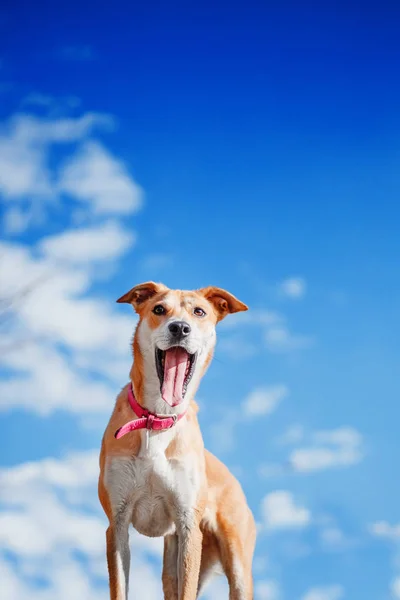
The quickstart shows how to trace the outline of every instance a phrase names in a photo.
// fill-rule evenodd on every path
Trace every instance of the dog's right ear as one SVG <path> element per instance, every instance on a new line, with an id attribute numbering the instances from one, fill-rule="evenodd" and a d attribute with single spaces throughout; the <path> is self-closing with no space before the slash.
<path id="1" fill-rule="evenodd" d="M 132 305 L 136 312 L 139 312 L 143 305 L 151 298 L 158 293 L 167 291 L 169 289 L 161 283 L 147 282 L 138 285 L 133 288 L 117 300 L 118 303 L 128 303 Z"/>

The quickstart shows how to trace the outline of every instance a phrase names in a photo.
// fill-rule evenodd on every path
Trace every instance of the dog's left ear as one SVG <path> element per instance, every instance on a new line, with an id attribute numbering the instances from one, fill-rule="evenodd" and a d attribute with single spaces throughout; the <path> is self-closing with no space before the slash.
<path id="1" fill-rule="evenodd" d="M 168 289 L 164 284 L 152 282 L 148 282 L 137 285 L 117 300 L 118 303 L 131 303 L 136 312 L 139 312 L 141 307 L 145 304 L 145 302 L 155 295 L 155 294 L 167 291 Z"/>
<path id="2" fill-rule="evenodd" d="M 248 310 L 248 306 L 239 300 L 230 293 L 223 289 L 212 286 L 204 288 L 197 291 L 201 294 L 213 305 L 218 321 L 222 320 L 227 314 Z"/>

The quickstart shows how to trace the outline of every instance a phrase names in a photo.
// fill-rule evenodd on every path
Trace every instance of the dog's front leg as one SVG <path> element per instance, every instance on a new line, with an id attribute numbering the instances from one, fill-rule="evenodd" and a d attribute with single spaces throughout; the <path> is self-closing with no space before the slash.
<path id="1" fill-rule="evenodd" d="M 128 596 L 129 573 L 130 567 L 130 559 L 129 536 L 128 530 L 129 524 L 125 519 L 122 519 L 112 522 L 107 530 L 106 536 L 107 546 L 107 559 L 109 575 L 110 595 L 110 600 L 127 600 Z"/>
<path id="2" fill-rule="evenodd" d="M 164 600 L 178 600 L 178 537 L 174 533 L 173 535 L 169 535 L 164 538 L 164 548 L 163 567 L 162 578 L 163 584 Z"/>
<path id="3" fill-rule="evenodd" d="M 178 552 L 178 596 L 179 600 L 195 600 L 197 596 L 202 547 L 202 534 L 199 524 L 199 520 L 192 523 L 181 523 L 177 530 L 179 547 Z"/>

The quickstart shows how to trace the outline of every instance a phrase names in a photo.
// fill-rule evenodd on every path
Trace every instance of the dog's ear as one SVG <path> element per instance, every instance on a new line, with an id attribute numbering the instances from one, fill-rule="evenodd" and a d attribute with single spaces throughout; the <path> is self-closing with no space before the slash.
<path id="1" fill-rule="evenodd" d="M 151 298 L 158 293 L 167 291 L 168 289 L 166 286 L 160 283 L 151 282 L 148 282 L 137 285 L 117 300 L 118 303 L 128 303 L 132 304 L 133 308 L 138 312 L 143 305 Z"/>
<path id="2" fill-rule="evenodd" d="M 223 289 L 212 286 L 204 288 L 197 291 L 201 294 L 213 305 L 218 321 L 222 320 L 227 314 L 248 310 L 247 306 L 230 293 Z"/>

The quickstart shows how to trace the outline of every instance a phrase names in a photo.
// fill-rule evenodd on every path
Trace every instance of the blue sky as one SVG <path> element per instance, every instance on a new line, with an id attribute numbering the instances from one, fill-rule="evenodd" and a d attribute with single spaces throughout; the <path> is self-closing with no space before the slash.
<path id="1" fill-rule="evenodd" d="M 118 390 L 128 380 L 129 340 L 136 321 L 128 306 L 117 306 L 114 300 L 135 284 L 153 278 L 173 287 L 194 288 L 211 284 L 223 286 L 249 305 L 250 311 L 221 323 L 216 357 L 199 390 L 200 420 L 207 447 L 225 461 L 241 481 L 260 528 L 255 562 L 256 600 L 387 600 L 400 597 L 400 488 L 394 468 L 400 457 L 398 437 L 399 295 L 399 78 L 398 6 L 390 2 L 370 3 L 266 3 L 116 3 L 110 8 L 92 2 L 27 6 L 18 2 L 0 11 L 0 177 L 1 223 L 0 282 L 1 317 L 0 422 L 2 433 L 0 504 L 0 572 L 6 600 L 107 599 L 103 519 L 96 497 L 97 457 L 100 440 Z M 159 600 L 160 544 L 133 536 L 132 595 L 138 578 L 148 578 L 147 600 Z M 226 587 L 218 581 L 208 591 L 208 600 L 226 597 Z"/>

